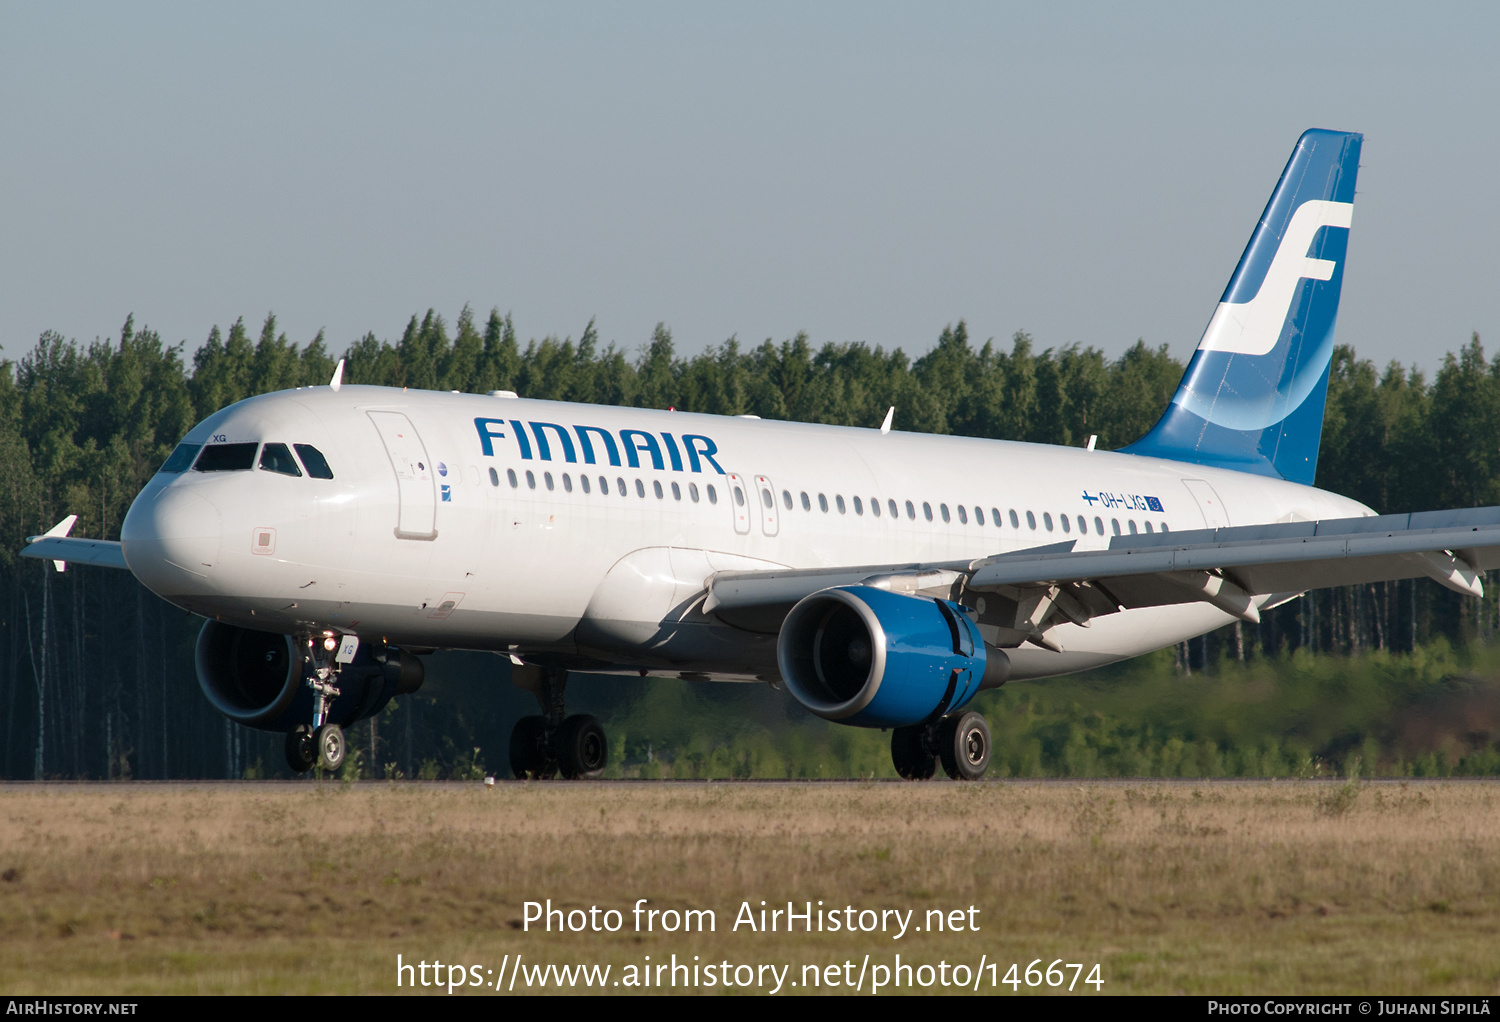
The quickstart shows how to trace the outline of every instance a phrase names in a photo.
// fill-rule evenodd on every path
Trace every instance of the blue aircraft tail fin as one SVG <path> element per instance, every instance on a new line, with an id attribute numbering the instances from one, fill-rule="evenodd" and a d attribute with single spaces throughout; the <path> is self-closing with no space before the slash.
<path id="1" fill-rule="evenodd" d="M 1310 129 L 1301 136 L 1166 412 L 1154 428 L 1124 452 L 1274 476 L 1309 485 L 1314 480 L 1362 139 L 1362 134 Z"/>

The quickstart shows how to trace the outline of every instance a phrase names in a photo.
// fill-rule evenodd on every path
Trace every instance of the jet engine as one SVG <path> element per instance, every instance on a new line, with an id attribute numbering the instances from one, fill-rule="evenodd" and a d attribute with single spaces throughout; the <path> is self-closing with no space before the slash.
<path id="1" fill-rule="evenodd" d="M 287 732 L 313 718 L 313 692 L 303 681 L 312 667 L 291 636 L 248 629 L 212 620 L 206 622 L 196 643 L 196 670 L 201 689 L 216 710 L 238 723 L 264 731 Z M 343 727 L 379 712 L 393 696 L 414 693 L 423 682 L 423 665 L 416 657 L 383 644 L 362 642 L 352 663 L 343 664 L 335 682 L 341 693 L 327 707 L 327 720 Z"/>
<path id="2" fill-rule="evenodd" d="M 858 585 L 821 590 L 800 600 L 785 618 L 778 639 L 777 654 L 782 677 L 794 697 L 811 712 L 834 722 L 867 727 L 899 727 L 937 720 L 966 704 L 984 685 L 995 686 L 1003 682 L 1010 663 L 1001 649 L 986 650 L 977 628 L 959 605 L 941 599 L 896 593 L 870 586 Z"/>

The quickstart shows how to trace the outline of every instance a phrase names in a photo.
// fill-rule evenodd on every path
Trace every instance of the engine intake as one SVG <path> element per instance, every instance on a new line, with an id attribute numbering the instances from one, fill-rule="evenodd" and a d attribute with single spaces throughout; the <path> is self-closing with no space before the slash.
<path id="1" fill-rule="evenodd" d="M 1000 684 L 1009 666 L 1002 650 L 987 650 L 976 627 L 960 607 L 945 600 L 894 593 L 867 585 L 831 588 L 810 595 L 796 604 L 783 622 L 776 651 L 782 676 L 793 696 L 811 712 L 835 722 L 868 727 L 905 726 L 939 718 L 967 703 L 985 683 Z"/>
<path id="2" fill-rule="evenodd" d="M 203 692 L 215 709 L 237 723 L 262 730 L 284 732 L 312 720 L 313 693 L 303 682 L 307 666 L 290 636 L 248 629 L 211 620 L 201 629 L 195 652 L 196 673 Z M 341 693 L 327 708 L 327 719 L 344 727 L 379 712 L 393 696 L 415 692 L 423 682 L 423 663 L 409 654 L 378 643 L 362 643 L 353 662 L 343 666 L 337 681 Z"/>

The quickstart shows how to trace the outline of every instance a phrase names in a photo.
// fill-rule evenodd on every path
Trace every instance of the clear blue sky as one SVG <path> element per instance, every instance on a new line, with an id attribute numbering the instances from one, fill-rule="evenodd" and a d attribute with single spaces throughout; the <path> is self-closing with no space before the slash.
<path id="1" fill-rule="evenodd" d="M 0 3 L 0 344 L 16 359 L 48 328 L 82 340 L 115 334 L 127 314 L 194 350 L 214 324 L 259 323 L 270 310 L 299 344 L 324 327 L 335 351 L 369 330 L 394 340 L 411 314 L 434 307 L 451 321 L 465 303 L 512 312 L 522 338 L 577 334 L 595 316 L 602 337 L 634 351 L 663 320 L 686 353 L 737 335 L 746 344 L 795 335 L 926 351 L 944 325 L 965 318 L 977 340 L 1028 330 L 1042 347 L 1080 342 L 1116 355 L 1139 336 L 1183 356 L 1194 346 L 1299 132 L 1313 126 L 1367 133 L 1338 336 L 1367 357 L 1433 366 L 1473 332 L 1500 341 L 1497 55 L 1500 4 L 980 4 L 782 3 L 294 4 Z"/>

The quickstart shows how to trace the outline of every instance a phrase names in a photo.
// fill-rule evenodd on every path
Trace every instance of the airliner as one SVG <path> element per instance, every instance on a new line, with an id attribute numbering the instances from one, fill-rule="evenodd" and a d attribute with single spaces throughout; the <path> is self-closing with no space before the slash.
<path id="1" fill-rule="evenodd" d="M 422 656 L 440 648 L 492 651 L 510 660 L 512 681 L 535 694 L 541 712 L 518 720 L 509 743 L 512 772 L 530 778 L 598 776 L 608 762 L 606 733 L 594 717 L 565 709 L 569 672 L 768 682 L 830 722 L 890 731 L 894 768 L 904 778 L 981 778 L 992 756 L 989 730 L 970 702 L 985 688 L 1105 665 L 1245 620 L 1318 587 L 1423 576 L 1478 597 L 1482 571 L 1500 565 L 1500 507 L 1389 516 L 1313 485 L 1362 139 L 1358 134 L 1313 129 L 1301 135 L 1167 409 L 1147 436 L 1117 452 L 895 431 L 891 422 L 859 428 L 532 400 L 510 393 L 442 393 L 344 384 L 341 363 L 329 385 L 264 394 L 235 403 L 195 425 L 133 502 L 117 543 L 69 536 L 73 515 L 27 545 L 25 556 L 127 569 L 162 599 L 205 618 L 196 646 L 196 675 L 210 704 L 240 725 L 283 733 L 292 770 L 337 769 L 345 754 L 344 729 L 422 684 Z"/>

